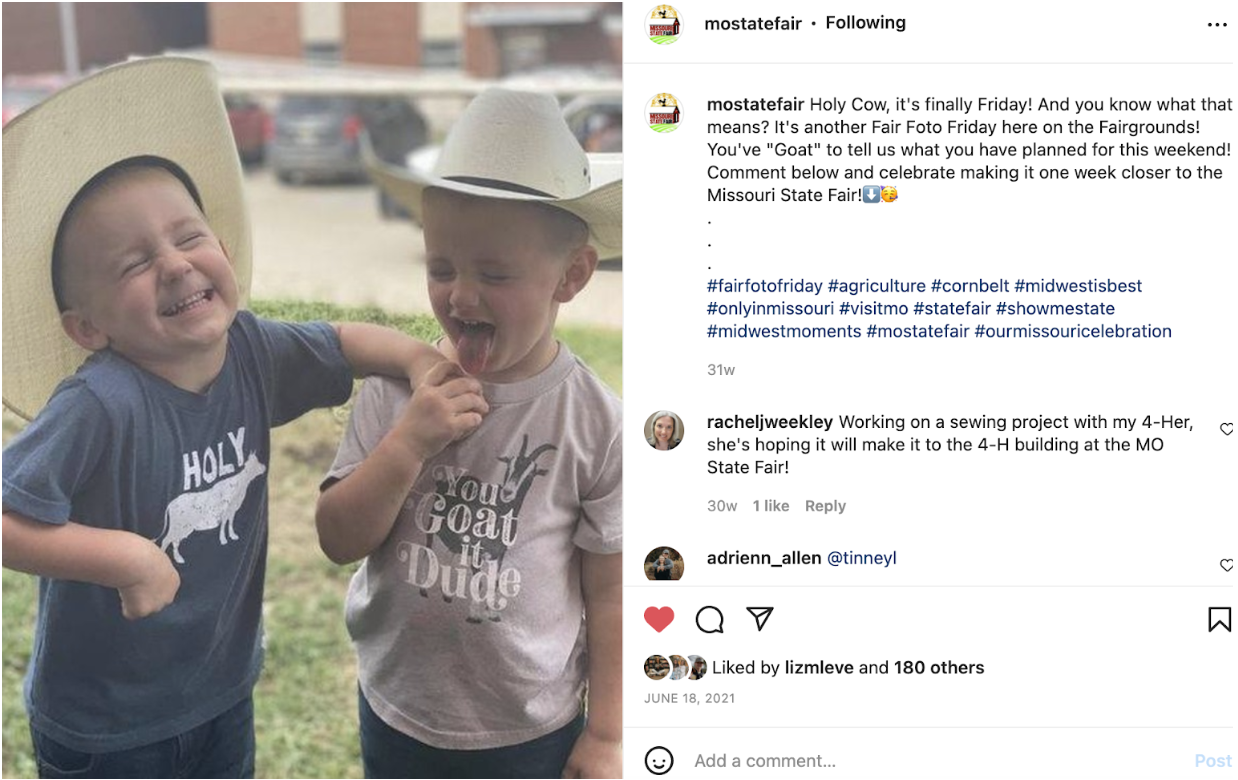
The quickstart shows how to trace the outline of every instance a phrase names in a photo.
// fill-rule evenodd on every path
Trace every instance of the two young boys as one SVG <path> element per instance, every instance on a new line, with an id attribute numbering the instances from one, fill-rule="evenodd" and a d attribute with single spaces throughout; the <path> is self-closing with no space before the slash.
<path id="1" fill-rule="evenodd" d="M 332 478 L 346 477 L 326 490 L 318 519 L 324 550 L 339 561 L 372 554 L 350 592 L 350 622 L 361 655 L 363 700 L 378 708 L 378 721 L 417 744 L 450 749 L 454 760 L 533 741 L 575 721 L 561 692 L 544 700 L 537 680 L 579 696 L 584 670 L 584 623 L 556 618 L 507 623 L 529 658 L 546 659 L 546 637 L 567 630 L 580 637 L 555 669 L 472 665 L 453 652 L 499 640 L 466 629 L 504 625 L 500 609 L 542 597 L 533 589 L 561 585 L 549 598 L 618 597 L 617 555 L 601 555 L 574 577 L 577 555 L 566 540 L 595 521 L 587 503 L 597 490 L 609 501 L 594 534 L 581 536 L 581 545 L 602 554 L 618 551 L 618 450 L 603 476 L 577 473 L 546 481 L 551 453 L 598 441 L 562 435 L 556 427 L 607 402 L 595 394 L 546 425 L 554 444 L 513 447 L 518 431 L 479 423 L 489 409 L 478 382 L 430 349 L 396 333 L 366 326 L 267 323 L 237 309 L 248 267 L 248 240 L 235 161 L 226 120 L 209 69 L 197 62 L 162 60 L 117 66 L 72 88 L 5 129 L 5 295 L 20 291 L 36 313 L 38 292 L 58 310 L 20 324 L 5 306 L 5 374 L 19 364 L 15 394 L 40 367 L 36 354 L 10 354 L 12 331 L 47 331 L 49 321 L 92 355 L 79 372 L 61 384 L 43 412 L 4 453 L 4 565 L 41 574 L 39 618 L 25 694 L 41 774 L 246 776 L 253 773 L 252 689 L 261 665 L 260 622 L 266 539 L 266 477 L 270 429 L 312 408 L 346 400 L 353 372 L 405 375 L 404 385 L 373 383 L 388 395 L 417 382 L 411 402 L 392 405 L 384 418 L 364 393 Z M 509 403 L 501 391 L 539 380 L 569 356 L 550 335 L 556 306 L 586 283 L 597 257 L 571 231 L 523 214 L 520 261 L 504 241 L 491 242 L 479 256 L 450 242 L 430 280 L 451 289 L 434 308 L 448 335 L 443 351 L 494 386 L 493 415 Z M 418 563 L 440 557 L 441 594 L 488 613 L 483 624 L 408 623 L 408 614 L 380 609 L 407 584 L 383 581 L 380 555 L 399 561 L 414 545 L 391 530 L 409 483 L 433 478 L 430 508 L 458 498 L 435 529 L 441 551 L 426 537 Z M 569 748 L 581 772 L 618 770 L 618 656 L 613 673 L 592 668 L 591 725 Z M 434 456 L 472 431 L 491 433 L 488 456 L 510 451 L 510 478 L 486 487 L 462 465 L 441 464 Z M 576 523 L 558 519 L 549 531 L 522 501 L 548 501 L 537 481 L 556 483 L 556 497 L 577 489 Z M 493 542 L 515 545 L 517 538 L 557 574 L 525 585 Z M 427 703 L 437 694 L 417 670 L 433 666 L 433 680 L 459 683 L 430 715 L 409 711 L 395 690 L 408 688 Z M 488 713 L 513 701 L 485 696 L 505 685 L 512 695 L 552 704 L 493 721 Z M 458 211 L 437 209 L 432 191 L 424 219 L 451 235 Z M 470 697 L 482 717 L 470 722 L 449 706 Z M 381 636 L 429 641 L 424 655 Z M 485 225 L 472 224 L 464 240 L 483 234 L 496 215 L 483 205 Z M 563 272 L 552 292 L 540 271 L 551 264 Z M 6 402 L 30 411 L 38 392 L 13 403 L 6 375 Z M 588 646 L 607 622 L 591 611 Z M 424 770 L 399 762 L 386 770 L 410 777 Z M 37 178 L 31 161 L 65 163 Z M 503 516 L 482 513 L 505 500 Z"/>

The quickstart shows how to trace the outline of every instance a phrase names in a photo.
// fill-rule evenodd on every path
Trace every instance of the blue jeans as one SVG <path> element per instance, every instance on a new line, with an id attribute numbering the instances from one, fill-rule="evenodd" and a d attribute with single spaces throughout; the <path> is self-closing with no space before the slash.
<path id="1" fill-rule="evenodd" d="M 360 738 L 365 777 L 370 778 L 559 778 L 585 722 L 583 713 L 567 725 L 552 733 L 525 743 L 501 748 L 474 750 L 449 750 L 431 747 L 390 727 L 375 714 L 363 694 L 359 694 Z"/>
<path id="2" fill-rule="evenodd" d="M 71 749 L 32 728 L 31 733 L 40 778 L 252 778 L 254 774 L 255 746 L 252 696 L 246 699 L 210 721 L 172 738 L 136 748 L 106 753 L 87 753 Z"/>

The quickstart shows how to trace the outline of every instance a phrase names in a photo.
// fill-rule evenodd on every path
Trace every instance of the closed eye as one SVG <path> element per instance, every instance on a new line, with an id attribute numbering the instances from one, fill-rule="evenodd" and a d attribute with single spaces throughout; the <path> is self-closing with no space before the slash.
<path id="1" fill-rule="evenodd" d="M 178 240 L 176 244 L 179 247 L 191 246 L 205 237 L 205 234 L 201 233 L 193 233 Z"/>
<path id="2" fill-rule="evenodd" d="M 122 266 L 121 275 L 126 276 L 141 270 L 151 262 L 151 256 L 144 256 L 133 260 Z"/>

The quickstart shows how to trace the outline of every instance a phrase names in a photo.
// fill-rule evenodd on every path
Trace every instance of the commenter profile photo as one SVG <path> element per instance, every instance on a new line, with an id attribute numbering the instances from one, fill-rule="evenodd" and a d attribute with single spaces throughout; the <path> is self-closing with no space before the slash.
<path id="1" fill-rule="evenodd" d="M 682 440 L 684 433 L 684 425 L 678 415 L 673 412 L 665 410 L 659 410 L 649 416 L 646 421 L 644 431 L 647 442 L 653 448 L 659 450 L 670 450 L 675 448 Z"/>
<path id="2" fill-rule="evenodd" d="M 655 548 L 648 553 L 644 560 L 644 571 L 647 579 L 652 580 L 677 581 L 683 576 L 685 565 L 683 557 L 676 549 L 662 546 Z"/>

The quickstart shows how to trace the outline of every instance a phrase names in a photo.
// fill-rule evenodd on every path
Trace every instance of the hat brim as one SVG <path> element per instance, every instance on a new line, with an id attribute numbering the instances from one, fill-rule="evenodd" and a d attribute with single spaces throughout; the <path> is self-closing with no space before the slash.
<path id="1" fill-rule="evenodd" d="M 415 168 L 395 166 L 378 158 L 367 142 L 362 144 L 362 156 L 367 170 L 374 183 L 421 222 L 423 194 L 427 188 L 434 187 L 477 197 L 545 204 L 568 211 L 586 222 L 590 230 L 590 243 L 596 250 L 601 261 L 622 257 L 622 178 L 618 166 L 604 170 L 591 162 L 593 188 L 583 195 L 573 198 L 558 198 L 446 179 L 425 173 Z"/>
<path id="2" fill-rule="evenodd" d="M 213 67 L 201 60 L 159 57 L 116 65 L 70 86 L 12 120 L 3 131 L 3 405 L 29 420 L 39 412 L 59 382 L 74 372 L 89 354 L 64 335 L 52 289 L 51 262 L 54 241 L 62 216 L 75 195 L 95 174 L 116 163 L 136 157 L 158 157 L 176 164 L 190 177 L 199 193 L 207 220 L 229 254 L 243 302 L 249 294 L 251 267 L 251 234 L 244 201 L 242 171 Z"/>

